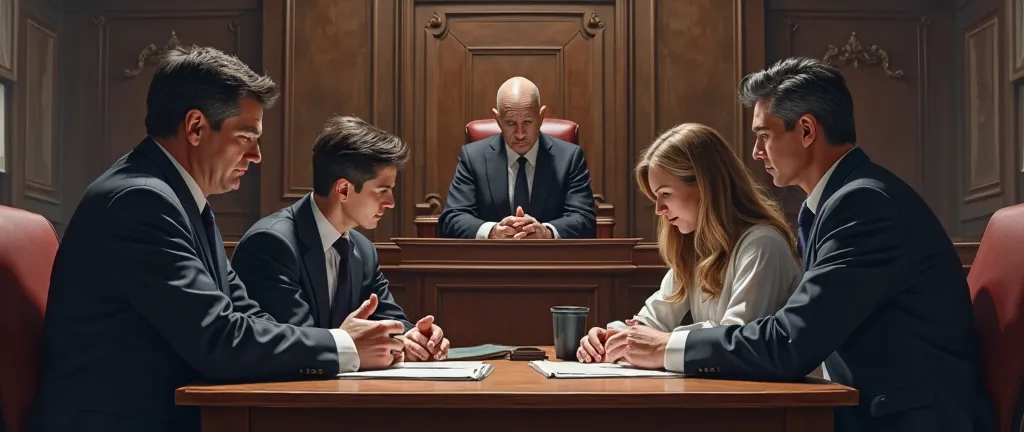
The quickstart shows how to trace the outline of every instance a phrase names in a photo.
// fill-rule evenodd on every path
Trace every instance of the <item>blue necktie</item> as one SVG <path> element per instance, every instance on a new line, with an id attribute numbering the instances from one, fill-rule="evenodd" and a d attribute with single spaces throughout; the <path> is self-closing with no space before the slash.
<path id="1" fill-rule="evenodd" d="M 516 177 L 513 203 L 514 203 L 512 211 L 515 212 L 517 207 L 522 207 L 526 213 L 526 208 L 530 200 L 526 169 L 527 159 L 521 155 L 517 160 L 519 167 Z"/>
<path id="2" fill-rule="evenodd" d="M 814 221 L 815 215 L 809 208 L 805 199 L 801 207 L 797 220 L 798 224 L 798 250 L 801 256 L 804 256 L 806 247 L 808 243 L 810 231 Z"/>
<path id="3" fill-rule="evenodd" d="M 201 213 L 201 216 L 206 233 L 208 245 L 210 249 L 211 257 L 212 261 L 216 264 L 218 255 L 216 246 L 217 240 L 215 220 L 211 206 L 210 206 L 208 202 Z"/>
<path id="4" fill-rule="evenodd" d="M 341 257 L 338 265 L 336 289 L 333 301 L 331 307 L 331 328 L 338 328 L 350 312 L 351 284 L 349 277 L 349 260 L 351 245 L 348 239 L 344 237 L 340 237 L 332 246 L 338 253 Z"/>

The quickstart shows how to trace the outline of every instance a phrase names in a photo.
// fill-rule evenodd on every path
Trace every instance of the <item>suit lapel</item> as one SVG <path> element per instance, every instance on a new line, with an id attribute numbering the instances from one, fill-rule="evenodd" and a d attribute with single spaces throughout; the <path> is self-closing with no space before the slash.
<path id="1" fill-rule="evenodd" d="M 846 154 L 834 169 L 825 186 L 818 202 L 817 211 L 811 230 L 808 235 L 808 239 L 816 239 L 818 229 L 824 216 L 822 212 L 827 201 L 846 183 L 846 179 L 853 170 L 865 163 L 870 162 L 869 158 L 861 148 L 855 147 Z M 804 253 L 805 270 L 809 268 L 810 263 L 817 260 L 817 254 L 809 246 Z M 813 245 L 814 241 L 809 240 L 808 243 Z"/>
<path id="2" fill-rule="evenodd" d="M 491 141 L 491 151 L 486 154 L 486 173 L 492 201 L 499 216 L 499 219 L 512 214 L 511 205 L 509 201 L 508 170 L 508 165 L 507 156 L 502 137 L 499 133 L 493 137 Z"/>
<path id="3" fill-rule="evenodd" d="M 551 153 L 551 144 L 545 135 L 541 134 L 534 172 L 533 179 L 533 185 L 529 205 L 526 213 L 537 218 L 541 218 L 546 208 L 546 203 L 549 196 L 549 191 L 554 181 L 553 156 Z"/>
<path id="4" fill-rule="evenodd" d="M 314 319 L 319 327 L 330 328 L 330 304 L 327 280 L 325 254 L 313 213 L 311 196 L 308 194 L 292 206 L 292 210 L 295 215 L 299 238 L 305 248 L 303 255 L 303 264 L 308 277 L 312 285 L 312 296 L 315 304 L 312 310 L 315 314 Z"/>
<path id="5" fill-rule="evenodd" d="M 195 199 L 181 175 L 158 144 L 150 138 L 146 138 L 136 149 L 151 160 L 162 174 L 164 179 L 174 192 L 187 215 L 191 226 L 193 239 L 198 245 L 198 249 L 205 266 L 223 292 L 228 288 L 222 283 L 226 280 L 218 269 L 226 269 L 226 264 L 220 266 L 214 265 L 218 261 L 215 253 L 210 248 L 206 234 L 205 227 L 196 204 Z M 220 241 L 219 231 L 217 231 L 217 240 Z"/>
<path id="6" fill-rule="evenodd" d="M 350 282 L 351 292 L 351 298 L 348 309 L 353 310 L 360 305 L 360 300 L 362 283 L 362 277 L 363 263 L 361 254 L 357 253 L 358 250 L 356 246 L 355 241 L 350 233 L 349 241 L 351 242 L 352 246 L 350 250 L 350 255 L 348 263 L 348 274 Z"/>

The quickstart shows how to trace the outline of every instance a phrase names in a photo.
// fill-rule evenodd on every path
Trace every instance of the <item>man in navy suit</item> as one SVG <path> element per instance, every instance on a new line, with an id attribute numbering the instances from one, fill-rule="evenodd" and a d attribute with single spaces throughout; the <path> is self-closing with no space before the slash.
<path id="1" fill-rule="evenodd" d="M 246 285 L 249 294 L 261 307 L 278 321 L 305 327 L 334 328 L 361 303 L 375 295 L 379 303 L 370 320 L 399 320 L 405 327 L 405 335 L 398 336 L 405 348 L 401 358 L 408 361 L 446 359 L 450 343 L 430 316 L 423 317 L 414 327 L 388 290 L 388 280 L 383 276 L 374 244 L 353 228 L 374 229 L 387 208 L 394 208 L 394 189 L 398 172 L 408 159 L 409 149 L 402 140 L 355 117 L 334 117 L 329 119 L 313 147 L 313 191 L 290 206 L 265 217 L 252 226 L 241 239 L 232 257 L 233 266 Z"/>
<path id="2" fill-rule="evenodd" d="M 835 420 L 838 431 L 994 431 L 992 408 L 985 389 L 968 285 L 954 246 L 932 211 L 913 189 L 888 170 L 872 162 L 856 144 L 852 97 L 839 70 L 816 60 L 795 58 L 781 61 L 768 69 L 743 78 L 740 90 L 740 102 L 754 110 L 752 127 L 757 136 L 753 156 L 763 161 L 776 186 L 800 186 L 808 195 L 797 222 L 806 272 L 798 288 L 779 313 L 746 324 L 661 334 L 640 326 L 631 328 L 629 363 L 643 367 L 664 368 L 703 378 L 741 378 L 755 380 L 801 380 L 824 361 L 826 378 L 859 390 L 860 406 L 837 408 Z M 681 348 L 667 351 L 665 341 L 678 337 Z"/>
<path id="3" fill-rule="evenodd" d="M 596 238 L 596 213 L 586 160 L 580 147 L 540 132 L 546 109 L 540 102 L 539 91 L 533 83 L 523 77 L 515 77 L 506 81 L 499 89 L 493 115 L 501 130 L 500 134 L 462 146 L 458 163 L 447 197 L 445 208 L 439 217 L 440 237 L 453 238 L 511 238 Z"/>
<path id="4" fill-rule="evenodd" d="M 278 91 L 272 79 L 256 74 L 236 58 L 210 48 L 189 47 L 170 50 L 157 67 L 147 95 L 146 129 L 148 137 L 97 179 L 86 190 L 69 223 L 54 262 L 44 326 L 41 382 L 28 426 L 30 431 L 199 431 L 198 408 L 174 405 L 175 389 L 197 381 L 234 381 L 328 379 L 343 371 L 388 367 L 403 347 L 393 336 L 404 330 L 398 321 L 367 321 L 376 299 L 368 301 L 335 329 L 307 328 L 278 323 L 251 299 L 227 259 L 207 196 L 237 189 L 250 164 L 260 162 L 258 139 L 262 132 L 263 111 L 273 103 Z"/>

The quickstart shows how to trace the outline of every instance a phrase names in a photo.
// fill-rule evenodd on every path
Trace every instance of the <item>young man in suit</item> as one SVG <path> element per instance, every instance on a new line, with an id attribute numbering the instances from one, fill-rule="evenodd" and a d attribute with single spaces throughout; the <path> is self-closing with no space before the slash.
<path id="1" fill-rule="evenodd" d="M 741 326 L 735 325 L 666 334 L 634 325 L 627 336 L 630 345 L 626 360 L 641 367 L 664 368 L 704 378 L 742 378 L 756 380 L 800 380 L 824 361 L 825 377 L 859 390 L 860 406 L 837 408 L 835 419 L 836 431 L 992 431 L 993 414 L 984 383 L 968 285 L 954 246 L 932 211 L 913 189 L 892 173 L 871 161 L 856 144 L 853 101 L 842 74 L 835 68 L 816 60 L 795 58 L 780 61 L 769 69 L 749 75 L 741 82 L 740 99 L 745 106 L 753 106 L 754 158 L 762 161 L 778 187 L 797 185 L 809 194 L 797 221 L 806 274 L 794 294 L 778 313 Z M 680 348 L 666 351 L 667 340 L 676 338 Z"/>
<path id="2" fill-rule="evenodd" d="M 374 307 L 370 302 L 339 326 L 329 330 L 280 324 L 253 302 L 228 262 L 207 196 L 237 189 L 249 165 L 261 161 L 257 138 L 261 135 L 263 112 L 278 95 L 272 79 L 254 73 L 238 59 L 211 48 L 188 47 L 169 51 L 157 67 L 147 95 L 146 129 L 148 137 L 88 186 L 70 221 L 53 266 L 44 328 L 41 382 L 28 428 L 33 431 L 137 430 L 156 431 L 199 431 L 198 409 L 174 404 L 174 389 L 198 381 L 292 380 L 333 377 L 341 371 L 389 366 L 403 346 L 391 336 L 403 332 L 402 323 L 365 320 Z"/>
<path id="3" fill-rule="evenodd" d="M 388 290 L 388 281 L 382 273 L 374 245 L 354 228 L 375 229 L 386 209 L 394 207 L 394 189 L 398 172 L 408 158 L 409 149 L 402 140 L 355 117 L 330 118 L 313 146 L 313 191 L 293 204 L 258 221 L 242 237 L 232 257 L 233 265 L 251 297 L 278 321 L 305 327 L 333 328 L 359 304 L 375 295 L 379 303 L 370 320 L 398 320 L 405 325 L 405 334 L 398 337 L 404 345 L 404 361 L 444 360 L 450 344 L 431 316 L 424 317 L 414 326 Z"/>
<path id="4" fill-rule="evenodd" d="M 596 234 L 596 213 L 586 160 L 580 147 L 540 132 L 546 109 L 540 102 L 539 91 L 533 83 L 521 76 L 508 79 L 498 90 L 496 109 L 491 110 L 501 130 L 500 134 L 462 146 L 458 163 L 448 194 L 445 208 L 439 217 L 440 236 L 450 238 L 502 238 L 511 239 L 594 238 Z"/>

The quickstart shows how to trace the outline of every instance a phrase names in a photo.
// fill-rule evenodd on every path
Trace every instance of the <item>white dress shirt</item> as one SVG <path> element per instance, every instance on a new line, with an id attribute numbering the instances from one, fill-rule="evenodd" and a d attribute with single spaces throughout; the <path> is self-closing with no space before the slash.
<path id="1" fill-rule="evenodd" d="M 688 334 L 691 329 L 681 329 L 670 336 L 668 347 L 673 349 L 666 348 L 665 361 L 666 370 L 682 373 L 684 370 L 685 361 L 684 357 L 685 351 L 685 344 Z M 811 212 L 815 214 L 824 188 L 836 167 L 849 152 L 836 161 L 819 181 L 812 190 L 807 199 L 807 205 Z M 820 366 L 823 378 L 829 380 L 830 378 L 827 370 L 823 362 Z M 775 314 L 775 310 L 770 313 L 765 315 Z M 816 375 L 817 371 L 811 374 Z"/>
<path id="2" fill-rule="evenodd" d="M 330 303 L 333 304 L 334 299 L 338 284 L 338 273 L 341 255 L 333 246 L 339 238 L 344 237 L 347 241 L 349 238 L 348 233 L 339 233 L 335 227 L 329 222 L 318 207 L 315 201 L 311 199 L 314 217 L 323 247 L 325 258 Z"/>
<path id="3" fill-rule="evenodd" d="M 713 299 L 696 288 L 688 292 L 681 301 L 675 302 L 667 300 L 678 288 L 673 271 L 669 270 L 662 280 L 660 289 L 647 299 L 644 308 L 633 318 L 646 325 L 665 332 L 671 332 L 665 354 L 665 366 L 667 370 L 682 371 L 682 361 L 686 338 L 690 330 L 726 325 L 743 324 L 775 313 L 783 306 L 800 282 L 802 271 L 799 261 L 794 257 L 787 240 L 776 228 L 766 225 L 756 225 L 747 229 L 740 239 L 725 272 L 721 294 Z M 695 323 L 685 326 L 677 326 L 687 313 L 691 313 Z M 625 329 L 625 323 L 619 321 L 608 324 L 609 328 Z"/>
<path id="4" fill-rule="evenodd" d="M 339 371 L 344 372 L 357 371 L 360 365 L 359 357 L 354 342 L 349 334 L 343 330 L 339 329 L 328 329 L 336 343 L 339 361 Z M 207 203 L 207 198 L 195 180 L 170 154 L 161 144 L 157 143 L 159 148 L 161 149 L 181 175 L 194 198 L 200 213 L 202 212 Z M 314 203 L 314 214 L 322 216 Z M 333 265 L 337 268 L 337 260 Z M 328 281 L 331 277 L 328 271 Z M 336 270 L 333 277 L 336 278 Z"/>
<path id="5" fill-rule="evenodd" d="M 515 205 L 514 201 L 515 185 L 519 168 L 518 159 L 520 155 L 514 151 L 511 147 L 505 144 L 508 166 L 508 190 L 510 207 L 515 213 Z M 525 169 L 527 178 L 528 190 L 532 198 L 534 173 L 539 146 L 539 140 L 526 154 L 522 155 L 527 161 Z M 486 222 L 477 230 L 476 239 L 487 239 L 492 229 L 499 222 Z M 551 224 L 545 223 L 541 224 L 551 230 L 553 238 L 559 238 L 557 230 Z"/>

